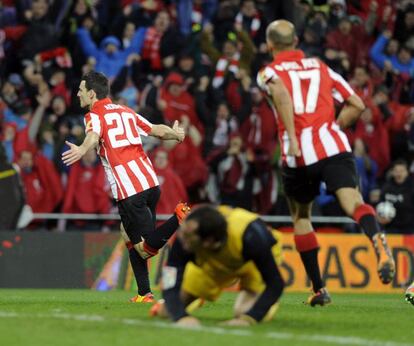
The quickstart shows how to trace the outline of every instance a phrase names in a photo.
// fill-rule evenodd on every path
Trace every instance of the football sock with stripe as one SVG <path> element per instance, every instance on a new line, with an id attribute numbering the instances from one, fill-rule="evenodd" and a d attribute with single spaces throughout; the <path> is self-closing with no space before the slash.
<path id="1" fill-rule="evenodd" d="M 318 255 L 319 247 L 315 232 L 311 232 L 303 235 L 295 235 L 294 237 L 296 248 L 299 253 L 307 274 L 312 283 L 313 289 L 316 293 L 319 289 L 324 287 L 324 285 L 320 272 L 318 261 Z"/>
<path id="2" fill-rule="evenodd" d="M 375 234 L 381 233 L 381 229 L 377 220 L 375 211 L 373 207 L 367 204 L 362 204 L 355 209 L 353 217 L 354 221 L 359 224 L 366 235 L 372 240 Z"/>

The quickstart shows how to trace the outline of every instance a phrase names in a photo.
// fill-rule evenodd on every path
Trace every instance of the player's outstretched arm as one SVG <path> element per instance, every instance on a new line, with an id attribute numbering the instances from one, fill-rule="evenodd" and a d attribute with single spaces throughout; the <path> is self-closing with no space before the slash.
<path id="1" fill-rule="evenodd" d="M 273 102 L 280 117 L 286 129 L 289 139 L 290 143 L 288 153 L 288 155 L 295 156 L 299 156 L 301 155 L 298 141 L 297 140 L 295 130 L 293 108 L 293 104 L 289 93 L 282 81 L 282 80 L 273 78 L 267 83 Z"/>
<path id="2" fill-rule="evenodd" d="M 361 114 L 364 110 L 365 106 L 363 102 L 359 96 L 355 94 L 353 94 L 346 100 L 346 104 L 342 109 L 337 119 L 337 122 L 341 129 L 345 129 L 353 125 L 358 119 Z"/>
<path id="3" fill-rule="evenodd" d="M 183 141 L 185 137 L 185 133 L 184 128 L 182 128 L 177 120 L 174 123 L 172 128 L 166 125 L 162 124 L 153 125 L 151 131 L 149 135 L 165 140 L 175 140 L 179 142 Z"/>
<path id="4" fill-rule="evenodd" d="M 76 145 L 67 141 L 65 142 L 69 147 L 70 149 L 62 154 L 62 159 L 65 164 L 69 166 L 81 159 L 85 154 L 89 150 L 96 147 L 99 142 L 99 135 L 94 132 L 89 132 L 86 136 L 82 144 L 79 146 Z"/>

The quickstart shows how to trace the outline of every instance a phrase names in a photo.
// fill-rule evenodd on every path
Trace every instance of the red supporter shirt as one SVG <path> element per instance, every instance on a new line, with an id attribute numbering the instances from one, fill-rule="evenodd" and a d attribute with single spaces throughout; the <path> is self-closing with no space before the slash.
<path id="1" fill-rule="evenodd" d="M 289 167 L 308 166 L 328 157 L 344 152 L 352 152 L 346 136 L 337 125 L 335 117 L 334 98 L 342 102 L 351 96 L 354 92 L 347 82 L 339 75 L 317 58 L 306 58 L 303 52 L 299 50 L 281 52 L 276 56 L 275 60 L 259 72 L 257 82 L 262 89 L 269 93 L 267 83 L 273 79 L 280 78 L 288 90 L 292 98 L 294 109 L 294 120 L 296 133 L 302 154 L 300 157 L 287 156 L 289 141 L 283 122 L 278 121 L 279 131 L 279 139 L 281 144 L 283 163 Z"/>
<path id="2" fill-rule="evenodd" d="M 98 152 L 105 170 L 114 198 L 120 200 L 127 198 L 155 186 L 159 185 L 158 181 L 151 162 L 145 153 L 142 146 L 141 136 L 147 136 L 151 131 L 153 125 L 143 117 L 127 107 L 113 103 L 108 97 L 95 103 L 90 112 L 85 115 L 85 119 L 86 133 L 92 131 L 98 134 L 100 138 L 100 143 Z"/>

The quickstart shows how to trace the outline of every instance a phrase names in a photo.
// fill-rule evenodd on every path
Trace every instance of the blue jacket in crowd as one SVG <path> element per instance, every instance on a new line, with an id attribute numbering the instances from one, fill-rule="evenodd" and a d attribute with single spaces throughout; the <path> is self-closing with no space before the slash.
<path id="1" fill-rule="evenodd" d="M 144 41 L 146 29 L 142 28 L 137 29 L 132 39 L 129 47 L 125 49 L 121 50 L 121 44 L 118 38 L 114 36 L 106 36 L 101 42 L 99 48 L 96 45 L 92 39 L 89 31 L 83 28 L 77 29 L 77 37 L 85 55 L 93 57 L 96 59 L 96 71 L 103 73 L 109 78 L 114 78 L 125 64 L 128 56 L 132 53 L 140 54 Z M 114 54 L 108 54 L 105 49 L 108 44 L 114 44 L 118 49 Z"/>
<path id="2" fill-rule="evenodd" d="M 414 71 L 414 59 L 412 58 L 408 64 L 402 64 L 396 55 L 391 56 L 387 56 L 384 52 L 389 40 L 386 36 L 380 35 L 375 43 L 372 47 L 370 51 L 370 55 L 375 64 L 380 68 L 383 69 L 385 61 L 389 60 L 392 64 L 393 68 L 401 73 L 405 73 L 412 74 Z"/>

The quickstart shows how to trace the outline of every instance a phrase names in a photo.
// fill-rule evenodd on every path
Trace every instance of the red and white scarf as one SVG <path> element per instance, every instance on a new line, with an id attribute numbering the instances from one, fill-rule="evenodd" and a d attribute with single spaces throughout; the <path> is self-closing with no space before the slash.
<path id="1" fill-rule="evenodd" d="M 158 32 L 154 27 L 149 27 L 147 30 L 144 41 L 143 48 L 142 58 L 150 60 L 151 68 L 156 69 L 161 69 L 162 66 L 160 52 L 159 53 L 161 38 L 162 38 L 162 34 Z"/>
<path id="2" fill-rule="evenodd" d="M 216 88 L 220 87 L 223 83 L 226 71 L 229 71 L 235 74 L 239 71 L 239 63 L 240 55 L 241 54 L 237 53 L 230 59 L 228 59 L 224 56 L 219 59 L 216 65 L 216 68 L 215 75 L 212 82 L 213 87 Z"/>
<path id="3" fill-rule="evenodd" d="M 260 16 L 257 12 L 256 14 L 252 20 L 251 22 L 250 31 L 249 33 L 251 37 L 255 37 L 255 36 L 260 28 L 261 24 Z M 242 25 L 243 25 L 244 16 L 243 15 L 240 11 L 236 16 L 235 21 L 236 23 Z"/>

